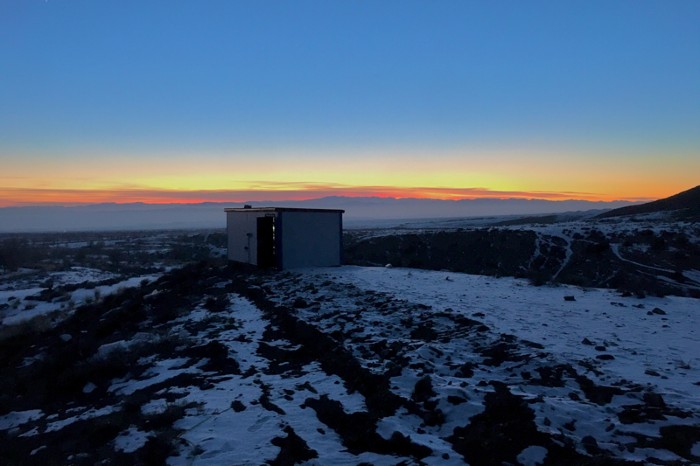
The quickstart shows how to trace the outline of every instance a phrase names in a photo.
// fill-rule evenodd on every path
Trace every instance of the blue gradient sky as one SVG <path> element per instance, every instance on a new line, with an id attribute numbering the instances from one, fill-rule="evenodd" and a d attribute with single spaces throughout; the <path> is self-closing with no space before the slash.
<path id="1" fill-rule="evenodd" d="M 525 193 L 574 193 L 567 196 L 598 199 L 660 197 L 694 186 L 700 173 L 700 2 L 692 1 L 497 1 L 493 2 L 449 1 L 297 1 L 293 2 L 6 0 L 0 3 L 0 205 L 40 202 L 75 202 L 72 192 L 84 190 L 84 200 L 106 200 L 92 194 L 103 190 L 119 202 L 119 190 L 160 193 L 206 189 L 237 191 L 274 192 L 280 183 L 319 184 L 346 195 L 366 187 L 396 188 L 397 196 L 424 196 L 423 188 Z M 313 197 L 315 190 L 300 187 L 301 196 Z"/>

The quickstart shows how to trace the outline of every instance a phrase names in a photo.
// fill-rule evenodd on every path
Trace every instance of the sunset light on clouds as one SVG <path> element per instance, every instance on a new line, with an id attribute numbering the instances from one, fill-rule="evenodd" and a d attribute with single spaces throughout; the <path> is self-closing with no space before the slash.
<path id="1" fill-rule="evenodd" d="M 10 1 L 0 4 L 0 74 L 0 206 L 118 202 L 177 203 L 295 200 L 331 196 L 456 199 L 497 198 L 608 200 L 647 200 L 665 197 L 698 184 L 700 167 L 700 5 L 696 2 L 271 2 L 167 2 Z"/>

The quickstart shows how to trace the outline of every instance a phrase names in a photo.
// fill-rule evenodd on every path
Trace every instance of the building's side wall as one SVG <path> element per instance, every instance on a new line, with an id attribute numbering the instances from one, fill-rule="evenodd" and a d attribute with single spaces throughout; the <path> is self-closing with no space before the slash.
<path id="1" fill-rule="evenodd" d="M 342 214 L 334 212 L 287 212 L 279 212 L 281 229 L 278 233 L 281 237 L 281 266 L 286 269 L 303 267 L 324 266 L 337 266 L 342 264 Z"/>
<path id="2" fill-rule="evenodd" d="M 257 265 L 257 218 L 266 216 L 271 214 L 264 212 L 227 212 L 228 259 L 227 260 L 246 263 Z"/>

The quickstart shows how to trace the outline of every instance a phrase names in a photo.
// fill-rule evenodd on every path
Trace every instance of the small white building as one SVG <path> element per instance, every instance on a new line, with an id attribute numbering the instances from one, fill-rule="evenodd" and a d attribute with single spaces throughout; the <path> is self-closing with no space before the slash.
<path id="1" fill-rule="evenodd" d="M 228 260 L 255 265 L 262 267 L 273 267 L 281 269 L 322 266 L 340 266 L 342 261 L 342 210 L 270 207 L 254 208 L 247 206 L 243 208 L 227 208 Z"/>

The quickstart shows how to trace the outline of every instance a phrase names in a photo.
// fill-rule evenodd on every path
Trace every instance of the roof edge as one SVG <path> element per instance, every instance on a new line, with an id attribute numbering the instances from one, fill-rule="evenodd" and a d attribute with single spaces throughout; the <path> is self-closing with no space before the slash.
<path id="1" fill-rule="evenodd" d="M 344 213 L 346 210 L 338 209 L 305 208 L 283 207 L 245 207 L 243 208 L 225 208 L 224 211 L 227 212 L 299 212 L 340 213 Z"/>

